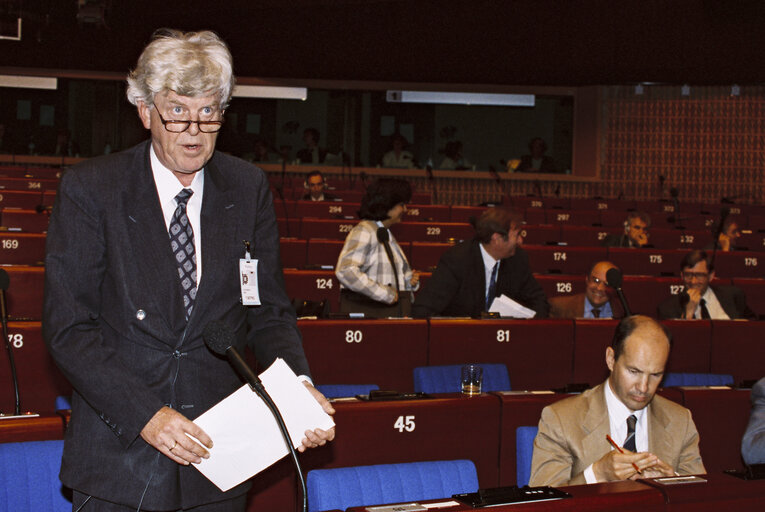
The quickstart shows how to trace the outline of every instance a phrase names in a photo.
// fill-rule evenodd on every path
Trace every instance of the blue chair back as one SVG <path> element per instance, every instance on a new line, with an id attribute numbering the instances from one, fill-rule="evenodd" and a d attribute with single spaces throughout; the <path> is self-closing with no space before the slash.
<path id="1" fill-rule="evenodd" d="M 309 512 L 317 512 L 336 509 L 345 510 L 350 507 L 442 498 L 450 496 L 455 493 L 476 492 L 478 488 L 477 472 L 472 461 L 466 460 L 450 460 L 377 465 L 313 470 L 308 472 L 307 483 Z"/>
<path id="2" fill-rule="evenodd" d="M 379 386 L 372 384 L 325 384 L 323 385 L 316 385 L 317 389 L 328 398 L 333 398 L 352 397 L 356 395 L 361 395 L 368 394 L 372 390 L 379 390 Z"/>
<path id="3" fill-rule="evenodd" d="M 440 366 L 423 366 L 414 368 L 414 392 L 435 393 L 449 393 L 461 391 L 461 369 L 463 365 L 444 365 Z M 483 370 L 482 392 L 497 391 L 507 391 L 511 390 L 509 373 L 506 365 L 499 363 L 479 363 Z"/>
<path id="4" fill-rule="evenodd" d="M 670 372 L 665 375 L 663 383 L 663 387 L 686 386 L 701 386 L 724 385 L 733 385 L 734 381 L 733 376 L 728 374 L 696 373 L 674 373 Z"/>
<path id="5" fill-rule="evenodd" d="M 0 444 L 0 510 L 19 512 L 71 512 L 73 503 L 63 494 L 63 488 L 58 476 L 60 470 L 63 447 L 63 440 L 51 440 Z"/>
<path id="6" fill-rule="evenodd" d="M 67 410 L 71 410 L 71 396 L 65 396 L 61 395 L 56 397 L 54 407 L 54 411 Z"/>
<path id="7" fill-rule="evenodd" d="M 538 431 L 538 426 L 524 426 L 516 428 L 516 486 L 522 487 L 528 484 L 530 478 L 531 466 L 533 451 L 533 443 Z"/>

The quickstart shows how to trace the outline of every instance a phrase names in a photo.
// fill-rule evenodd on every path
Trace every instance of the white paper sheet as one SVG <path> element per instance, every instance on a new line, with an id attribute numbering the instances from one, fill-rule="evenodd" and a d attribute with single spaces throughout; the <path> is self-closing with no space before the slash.
<path id="1" fill-rule="evenodd" d="M 244 385 L 219 403 L 193 421 L 212 438 L 214 446 L 210 451 L 210 458 L 194 466 L 224 492 L 259 473 L 289 453 L 276 421 L 263 401 L 248 385 Z M 283 360 L 279 358 L 267 370 L 260 374 L 263 384 L 282 415 L 295 447 L 299 446 L 306 430 L 320 429 L 327 430 L 334 426 L 334 422 Z"/>
<path id="2" fill-rule="evenodd" d="M 533 318 L 537 312 L 520 304 L 503 294 L 499 297 L 495 298 L 490 307 L 488 312 L 495 312 L 499 313 L 501 317 L 526 318 Z"/>

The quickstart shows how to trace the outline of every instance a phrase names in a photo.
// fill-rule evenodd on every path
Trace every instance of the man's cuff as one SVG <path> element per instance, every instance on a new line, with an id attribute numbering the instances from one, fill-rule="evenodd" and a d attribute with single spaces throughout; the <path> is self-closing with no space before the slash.
<path id="1" fill-rule="evenodd" d="M 299 382 L 307 382 L 312 385 L 313 385 L 313 382 L 311 378 L 306 375 L 300 375 L 297 377 Z"/>
<path id="2" fill-rule="evenodd" d="M 586 468 L 583 473 L 583 475 L 587 484 L 591 484 L 599 482 L 597 480 L 597 479 L 594 474 L 593 466 L 592 464 Z"/>

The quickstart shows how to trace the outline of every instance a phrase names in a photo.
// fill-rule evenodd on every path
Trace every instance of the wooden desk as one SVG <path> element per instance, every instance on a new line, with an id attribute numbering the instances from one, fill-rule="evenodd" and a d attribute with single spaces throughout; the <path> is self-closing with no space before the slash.
<path id="1" fill-rule="evenodd" d="M 490 508 L 491 512 L 558 511 L 584 511 L 591 512 L 606 511 L 610 512 L 614 511 L 623 512 L 627 511 L 656 512 L 665 510 L 664 496 L 659 490 L 638 482 L 628 481 L 610 483 L 564 487 L 562 489 L 571 494 L 572 498 L 553 501 L 505 505 Z M 467 505 L 461 504 L 455 506 L 431 509 L 441 512 L 460 512 L 477 510 Z M 347 512 L 366 512 L 366 507 L 351 507 Z M 421 503 L 437 503 L 451 500 L 428 500 Z"/>
<path id="2" fill-rule="evenodd" d="M 6 419 L 0 419 L 0 443 L 19 442 L 63 439 L 64 431 L 64 418 L 58 415 L 46 415 L 37 417 Z"/>

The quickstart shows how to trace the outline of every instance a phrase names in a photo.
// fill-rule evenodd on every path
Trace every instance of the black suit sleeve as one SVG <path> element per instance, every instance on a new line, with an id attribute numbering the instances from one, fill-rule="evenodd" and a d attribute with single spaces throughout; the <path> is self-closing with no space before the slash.
<path id="1" fill-rule="evenodd" d="M 449 251 L 441 255 L 437 268 L 423 288 L 417 295 L 412 308 L 412 315 L 416 318 L 424 318 L 442 315 L 458 293 L 460 289 L 463 269 L 456 262 Z M 470 315 L 466 311 L 463 315 Z"/>
<path id="2" fill-rule="evenodd" d="M 303 351 L 301 335 L 296 325 L 295 314 L 286 293 L 280 259 L 280 251 L 277 222 L 275 217 L 271 192 L 263 174 L 259 173 L 260 182 L 257 188 L 257 197 L 253 199 L 257 203 L 256 220 L 253 227 L 252 238 L 254 245 L 252 257 L 259 260 L 258 269 L 259 288 L 262 305 L 248 308 L 248 344 L 254 352 L 259 363 L 263 368 L 267 368 L 278 357 L 283 358 L 297 375 L 310 375 L 308 364 Z"/>
<path id="3" fill-rule="evenodd" d="M 535 318 L 547 318 L 549 315 L 549 305 L 544 291 L 532 274 L 528 262 L 528 254 L 521 250 L 513 258 L 513 264 L 511 286 L 518 291 L 513 292 L 511 298 L 537 312 Z M 514 285 L 513 280 L 520 282 L 518 288 Z"/>
<path id="4" fill-rule="evenodd" d="M 45 294 L 43 312 L 43 337 L 53 358 L 72 385 L 96 411 L 126 447 L 133 442 L 150 419 L 165 403 L 144 384 L 144 375 L 138 376 L 125 365 L 115 349 L 113 338 L 106 341 L 103 330 L 110 320 L 102 317 L 103 301 L 111 298 L 102 296 L 101 287 L 107 276 L 108 259 L 103 224 L 104 212 L 100 211 L 95 198 L 95 192 L 79 181 L 77 173 L 72 171 L 62 177 L 54 208 L 50 220 L 46 244 Z"/>

